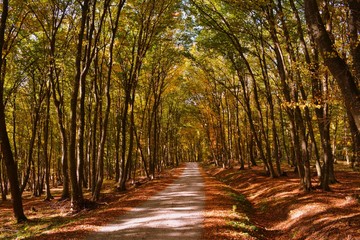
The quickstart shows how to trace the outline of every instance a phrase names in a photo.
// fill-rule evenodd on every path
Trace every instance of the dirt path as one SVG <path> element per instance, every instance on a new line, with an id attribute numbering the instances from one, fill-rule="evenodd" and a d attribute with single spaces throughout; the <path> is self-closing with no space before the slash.
<path id="1" fill-rule="evenodd" d="M 151 198 L 143 204 L 135 208 L 128 213 L 120 217 L 116 222 L 99 228 L 96 233 L 89 236 L 88 239 L 160 239 L 164 240 L 183 239 L 200 239 L 202 235 L 204 218 L 203 213 L 205 202 L 204 183 L 197 164 L 195 163 L 187 163 L 182 175 L 177 179 L 168 187 Z"/>

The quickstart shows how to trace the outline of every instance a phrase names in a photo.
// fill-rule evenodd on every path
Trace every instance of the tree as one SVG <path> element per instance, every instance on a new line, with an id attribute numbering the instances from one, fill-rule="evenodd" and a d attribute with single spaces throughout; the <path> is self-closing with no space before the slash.
<path id="1" fill-rule="evenodd" d="M 2 55 L 0 58 L 0 140 L 2 153 L 4 158 L 7 170 L 7 174 L 10 182 L 11 193 L 13 205 L 13 209 L 15 217 L 18 223 L 22 222 L 27 220 L 23 210 L 22 200 L 21 193 L 19 186 L 17 171 L 17 166 L 15 161 L 13 155 L 8 135 L 5 117 L 4 92 L 4 88 L 5 76 L 6 68 L 5 70 L 6 59 L 3 53 L 5 42 L 6 23 L 7 21 L 9 6 L 9 0 L 4 0 L 2 4 L 2 10 L 0 28 L 0 47 Z"/>
<path id="2" fill-rule="evenodd" d="M 110 87 L 112 75 L 113 65 L 113 51 L 115 42 L 116 34 L 118 30 L 119 21 L 121 12 L 125 3 L 125 0 L 120 0 L 117 6 L 116 12 L 115 19 L 111 19 L 111 39 L 109 49 L 108 71 L 106 78 L 106 88 L 105 92 L 106 96 L 106 103 L 105 116 L 102 124 L 101 135 L 98 151 L 98 157 L 97 162 L 99 167 L 98 168 L 99 173 L 96 185 L 93 194 L 93 200 L 98 200 L 103 180 L 103 172 L 105 145 L 107 138 L 108 126 L 111 104 Z"/>
<path id="3" fill-rule="evenodd" d="M 62 168 L 62 176 L 63 189 L 61 199 L 66 199 L 70 197 L 68 166 L 68 140 L 65 121 L 65 115 L 66 115 L 64 107 L 65 103 L 64 98 L 64 93 L 61 89 L 60 74 L 60 69 L 56 58 L 57 54 L 57 46 L 60 45 L 58 37 L 60 31 L 70 4 L 72 0 L 60 1 L 54 1 L 44 4 L 40 4 L 36 3 L 28 5 L 32 14 L 34 14 L 36 19 L 40 25 L 42 30 L 46 37 L 45 39 L 48 46 L 48 51 L 44 53 L 49 58 L 48 67 L 48 77 L 50 82 L 51 90 L 49 90 L 52 96 L 53 101 L 56 110 L 58 122 L 58 126 L 61 138 L 61 144 L 62 154 L 61 158 Z M 47 11 L 44 10 L 51 9 L 51 13 L 49 16 Z"/>

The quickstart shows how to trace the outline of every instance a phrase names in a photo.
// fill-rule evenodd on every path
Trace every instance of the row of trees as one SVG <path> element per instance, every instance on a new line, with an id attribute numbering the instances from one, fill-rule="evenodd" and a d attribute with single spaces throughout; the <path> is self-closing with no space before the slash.
<path id="1" fill-rule="evenodd" d="M 203 91 L 196 93 L 195 104 L 201 106 L 200 113 L 213 160 L 217 165 L 230 166 L 233 161 L 239 162 L 242 169 L 247 161 L 254 166 L 256 159 L 261 160 L 269 176 L 277 177 L 282 175 L 281 161 L 286 162 L 296 167 L 303 189 L 309 192 L 312 188 L 312 166 L 316 165 L 316 171 L 323 189 L 330 190 L 329 184 L 336 182 L 334 171 L 334 160 L 338 151 L 346 151 L 352 149 L 349 159 L 353 164 L 359 163 L 359 89 L 358 91 L 360 44 L 358 38 L 360 5 L 358 1 L 339 2 L 335 1 L 320 1 L 320 6 L 313 0 L 296 1 L 290 0 L 274 0 L 256 2 L 242 1 L 213 1 L 191 0 L 192 7 L 188 11 L 197 16 L 195 25 L 200 30 L 197 37 L 197 47 L 191 55 L 195 68 L 203 71 L 193 70 Z"/>
<path id="2" fill-rule="evenodd" d="M 139 174 L 152 178 L 164 168 L 188 160 L 212 160 L 217 166 L 229 167 L 237 161 L 243 169 L 261 161 L 270 177 L 282 176 L 284 163 L 296 167 L 302 188 L 307 191 L 312 190 L 311 173 L 314 164 L 323 189 L 329 191 L 329 184 L 336 181 L 334 173 L 334 161 L 340 151 L 345 150 L 350 163 L 359 163 L 358 151 L 360 147 L 358 107 L 359 51 L 358 31 L 359 27 L 359 3 L 354 0 L 345 3 L 322 1 L 319 8 L 314 0 L 269 0 L 261 2 L 213 0 L 82 0 L 11 1 L 3 0 L 2 5 L 0 39 L 2 54 L 0 62 L 0 135 L 1 139 L 0 190 L 5 201 L 10 183 L 15 216 L 18 221 L 26 220 L 22 207 L 21 194 L 28 189 L 35 197 L 45 193 L 45 199 L 51 200 L 51 186 L 62 186 L 62 199 L 71 198 L 72 210 L 77 211 L 83 207 L 85 191 L 89 190 L 94 201 L 99 199 L 104 178 L 115 180 L 119 190 L 125 190 L 127 180 L 135 180 Z"/>
<path id="3" fill-rule="evenodd" d="M 186 104 L 182 92 L 185 86 L 182 80 L 183 58 L 181 52 L 186 41 L 182 39 L 180 30 L 183 26 L 180 1 L 174 0 L 107 0 L 103 1 L 95 0 L 53 0 L 49 1 L 11 1 L 3 1 L 2 22 L 0 35 L 2 52 L 1 73 L 1 102 L 0 107 L 1 162 L 0 183 L 3 201 L 5 201 L 9 180 L 15 215 L 18 222 L 26 220 L 22 207 L 21 194 L 28 189 L 35 197 L 45 193 L 46 200 L 52 199 L 51 186 L 62 186 L 62 199 L 70 198 L 73 212 L 82 209 L 84 205 L 84 189 L 90 189 L 94 201 L 99 199 L 104 178 L 113 179 L 121 191 L 126 190 L 126 182 L 142 174 L 152 179 L 165 167 L 178 165 L 188 154 L 187 145 L 182 143 L 181 134 L 183 122 L 181 115 Z"/>

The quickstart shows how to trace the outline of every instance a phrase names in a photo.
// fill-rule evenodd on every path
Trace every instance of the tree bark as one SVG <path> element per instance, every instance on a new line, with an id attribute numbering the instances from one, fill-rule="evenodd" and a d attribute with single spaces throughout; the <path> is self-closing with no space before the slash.
<path id="1" fill-rule="evenodd" d="M 321 54 L 325 64 L 328 68 L 331 73 L 336 80 L 339 87 L 342 93 L 342 96 L 346 107 L 351 114 L 357 127 L 358 131 L 360 131 L 360 94 L 353 75 L 348 64 L 342 59 L 337 51 L 334 46 L 329 34 L 326 30 L 322 19 L 320 14 L 318 5 L 316 0 L 305 0 L 305 15 L 308 26 Z"/>
<path id="2" fill-rule="evenodd" d="M 353 60 L 352 62 L 353 64 L 355 79 L 356 83 L 358 84 L 360 80 L 360 42 L 358 38 L 359 33 L 360 29 L 360 1 L 358 0 L 349 0 L 348 3 L 350 11 L 350 16 L 348 21 L 350 36 L 350 43 L 351 53 Z"/>
<path id="3" fill-rule="evenodd" d="M 20 190 L 22 194 L 25 189 L 27 184 L 30 176 L 31 167 L 33 163 L 33 155 L 35 143 L 35 141 L 37 133 L 37 126 L 40 119 L 40 104 L 42 103 L 39 103 L 39 106 L 35 106 L 34 121 L 33 119 L 32 125 L 32 129 L 30 141 L 28 150 L 27 163 L 27 167 L 24 180 L 22 184 Z"/>
<path id="4" fill-rule="evenodd" d="M 3 182 L 3 160 L 1 152 L 1 145 L 0 148 L 0 183 L 1 199 L 2 201 L 6 201 L 7 199 L 5 188 Z"/>
<path id="5" fill-rule="evenodd" d="M 290 107 L 286 107 L 286 111 L 289 117 L 290 121 L 290 125 L 296 160 L 298 173 L 300 178 L 300 183 L 305 191 L 311 191 L 311 180 L 310 165 L 308 145 L 305 123 L 298 105 L 293 109 Z M 283 94 L 287 103 L 298 102 L 298 89 L 291 89 L 287 81 L 289 77 L 289 74 L 286 68 L 280 42 L 277 35 L 278 35 L 275 25 L 275 19 L 273 13 L 271 9 L 267 9 L 267 19 L 269 23 L 271 37 L 274 43 L 274 48 L 276 59 L 277 64 L 276 64 L 280 77 Z"/>
<path id="6" fill-rule="evenodd" d="M 50 200 L 54 198 L 51 194 L 50 189 L 50 160 L 48 150 L 49 131 L 50 111 L 50 106 L 51 90 L 47 88 L 46 99 L 46 116 L 44 128 L 44 132 L 43 139 L 44 137 L 43 149 L 43 153 L 45 165 L 45 175 L 46 191 L 46 195 L 45 200 Z"/>
<path id="7" fill-rule="evenodd" d="M 121 119 L 121 144 L 122 142 L 121 152 L 120 174 L 118 185 L 118 190 L 121 191 L 125 191 L 126 189 L 126 178 L 127 174 L 126 159 L 126 154 L 127 140 L 126 136 L 128 112 L 129 105 L 130 99 L 130 90 L 129 84 L 126 85 L 128 86 L 125 90 L 125 96 L 126 94 L 125 100 L 124 107 Z"/>
<path id="8" fill-rule="evenodd" d="M 3 99 L 5 74 L 4 61 L 6 60 L 0 55 L 0 118 L 0 140 L 1 148 L 3 156 L 7 170 L 7 174 L 10 182 L 11 194 L 13 206 L 13 211 L 16 219 L 18 223 L 22 222 L 27 220 L 23 210 L 22 200 L 21 193 L 19 186 L 17 164 L 14 159 L 10 143 L 8 136 L 7 128 L 5 118 L 5 107 Z M 9 0 L 3 0 L 2 5 L 2 10 L 0 28 L 0 52 L 3 52 L 6 23 L 8 15 L 9 5 Z"/>
<path id="9" fill-rule="evenodd" d="M 84 0 L 82 4 L 81 11 L 82 14 L 81 19 L 81 24 L 78 36 L 76 59 L 75 65 L 76 69 L 76 74 L 73 83 L 73 87 L 71 97 L 71 102 L 70 106 L 71 114 L 69 146 L 69 159 L 68 157 L 70 174 L 71 192 L 71 210 L 75 212 L 79 211 L 82 207 L 83 202 L 82 195 L 79 188 L 77 174 L 77 166 L 76 149 L 77 143 L 76 139 L 77 133 L 77 122 L 78 100 L 79 91 L 81 82 L 84 77 L 84 73 L 82 67 L 83 47 L 83 43 L 85 35 L 85 30 L 89 7 L 89 0 Z"/>

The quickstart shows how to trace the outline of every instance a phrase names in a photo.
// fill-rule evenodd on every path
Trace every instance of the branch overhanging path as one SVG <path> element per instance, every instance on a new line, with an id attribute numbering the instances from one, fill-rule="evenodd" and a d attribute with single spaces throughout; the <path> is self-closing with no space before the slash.
<path id="1" fill-rule="evenodd" d="M 119 218 L 116 222 L 99 228 L 97 232 L 88 237 L 88 239 L 120 239 L 124 240 L 129 239 L 160 239 L 164 240 L 171 239 L 201 239 L 204 219 L 203 213 L 205 202 L 204 182 L 199 170 L 197 163 L 187 163 L 182 175 L 164 190 L 153 196 L 144 203 Z"/>

